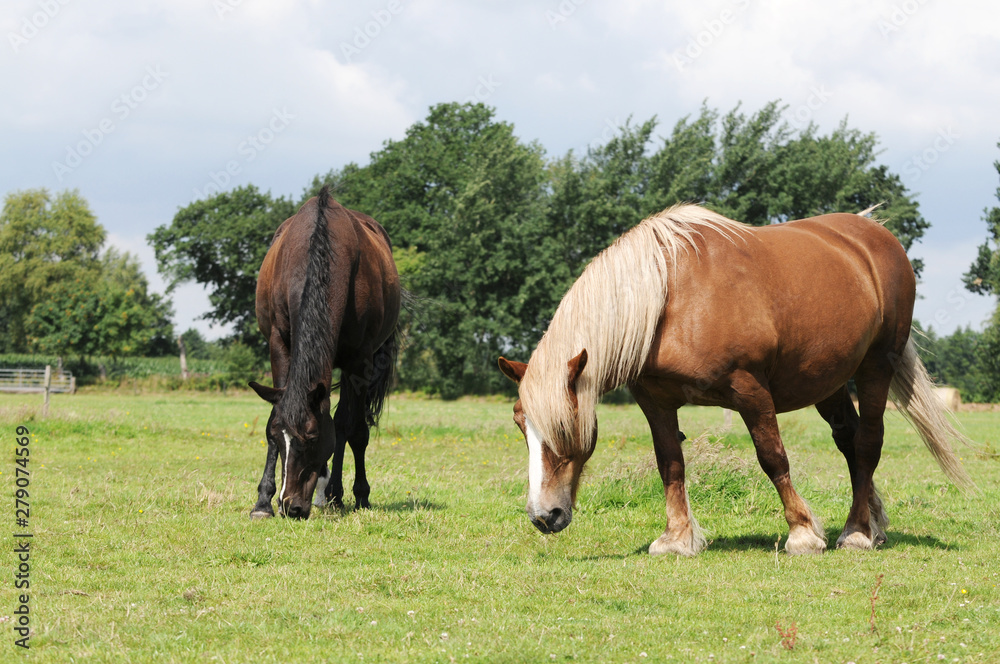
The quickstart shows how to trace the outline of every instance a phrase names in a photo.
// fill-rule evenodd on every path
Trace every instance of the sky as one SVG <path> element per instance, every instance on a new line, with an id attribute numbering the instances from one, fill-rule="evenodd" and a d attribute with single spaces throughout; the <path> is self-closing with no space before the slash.
<path id="1" fill-rule="evenodd" d="M 914 317 L 943 334 L 968 325 L 980 330 L 995 301 L 967 292 L 960 281 L 987 235 L 982 210 L 997 204 L 1000 121 L 1000 5 L 990 1 L 887 0 L 811 3 L 782 0 L 740 0 L 702 3 L 576 0 L 323 2 L 319 0 L 5 0 L 0 11 L 0 77 L 6 91 L 0 102 L 0 191 L 78 189 L 109 233 L 109 243 L 138 255 L 155 291 L 166 288 L 145 237 L 194 200 L 247 183 L 297 199 L 313 176 L 352 162 L 363 163 L 388 140 L 397 140 L 437 102 L 483 101 L 525 141 L 538 141 L 552 158 L 602 143 L 626 120 L 659 119 L 658 135 L 666 135 L 679 119 L 697 113 L 702 103 L 726 112 L 740 102 L 749 113 L 779 98 L 786 104 L 785 119 L 796 129 L 812 122 L 825 134 L 842 122 L 880 137 L 880 161 L 902 177 L 932 227 L 910 253 L 926 261 Z M 199 318 L 210 308 L 202 287 L 187 283 L 172 294 L 178 332 L 194 326 L 211 339 L 228 332 Z"/>

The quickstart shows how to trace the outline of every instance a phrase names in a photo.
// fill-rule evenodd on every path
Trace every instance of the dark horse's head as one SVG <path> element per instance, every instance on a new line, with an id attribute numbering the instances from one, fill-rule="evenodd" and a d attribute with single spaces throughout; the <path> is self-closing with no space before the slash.
<path id="1" fill-rule="evenodd" d="M 281 514 L 294 518 L 308 518 L 314 491 L 320 478 L 327 478 L 326 464 L 333 452 L 335 439 L 330 418 L 330 387 L 321 382 L 316 384 L 303 395 L 295 394 L 293 390 L 263 386 L 255 382 L 249 384 L 259 396 L 273 406 L 267 433 L 270 440 L 278 441 L 278 451 L 282 464 L 282 484 L 279 496 L 279 509 Z M 322 492 L 324 483 L 319 487 Z"/>

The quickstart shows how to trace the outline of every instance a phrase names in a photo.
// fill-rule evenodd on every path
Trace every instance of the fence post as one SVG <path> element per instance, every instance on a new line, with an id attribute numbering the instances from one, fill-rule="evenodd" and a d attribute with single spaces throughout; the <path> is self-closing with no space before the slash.
<path id="1" fill-rule="evenodd" d="M 724 424 L 723 422 L 724 429 L 728 431 L 732 428 L 732 410 L 724 408 L 723 411 L 723 416 Z"/>
<path id="2" fill-rule="evenodd" d="M 70 380 L 70 394 L 75 394 L 76 390 L 76 377 L 71 375 Z"/>
<path id="3" fill-rule="evenodd" d="M 181 378 L 186 381 L 190 376 L 187 365 L 186 356 L 186 349 L 182 337 L 178 336 L 177 341 L 179 346 L 180 356 Z"/>
<path id="4" fill-rule="evenodd" d="M 44 377 L 44 399 L 42 416 L 47 418 L 49 407 L 52 370 L 51 365 L 46 365 Z"/>

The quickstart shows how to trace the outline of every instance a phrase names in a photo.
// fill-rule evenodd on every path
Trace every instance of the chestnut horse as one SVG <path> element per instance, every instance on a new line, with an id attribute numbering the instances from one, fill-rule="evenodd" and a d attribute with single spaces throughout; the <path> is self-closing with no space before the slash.
<path id="1" fill-rule="evenodd" d="M 374 219 L 339 205 L 324 187 L 318 196 L 310 199 L 277 229 L 259 273 L 256 295 L 256 316 L 260 330 L 268 341 L 274 388 L 251 382 L 251 387 L 273 407 L 266 427 L 267 453 L 263 476 L 258 488 L 258 500 L 250 515 L 255 518 L 274 516 L 271 504 L 275 491 L 275 465 L 279 456 L 282 463 L 282 486 L 279 498 L 279 513 L 296 518 L 308 518 L 314 490 L 318 507 L 329 501 L 342 508 L 342 470 L 346 442 L 350 442 L 356 469 L 353 489 L 357 507 L 369 507 L 370 488 L 365 474 L 364 457 L 370 427 L 376 424 L 394 372 L 401 290 L 388 235 Z M 341 368 L 340 395 L 334 417 L 330 417 L 332 370 Z M 333 462 L 328 476 L 326 462 L 333 454 Z"/>
<path id="2" fill-rule="evenodd" d="M 971 484 L 948 442 L 962 437 L 950 426 L 910 337 L 916 278 L 902 246 L 885 227 L 858 214 L 833 214 L 760 228 L 743 225 L 698 206 L 682 204 L 646 219 L 597 256 L 565 295 L 528 364 L 499 359 L 501 371 L 520 385 L 513 417 L 526 438 L 529 454 L 527 514 L 542 533 L 554 533 L 569 525 L 582 468 L 595 449 L 597 434 L 595 407 L 600 395 L 625 383 L 650 424 L 657 464 L 666 495 L 667 528 L 649 548 L 651 554 L 695 555 L 707 545 L 689 509 L 677 410 L 685 404 L 722 406 L 739 412 L 750 432 L 760 465 L 777 489 L 790 531 L 785 546 L 789 554 L 821 553 L 826 547 L 825 532 L 793 486 L 775 414 L 814 405 L 831 427 L 836 444 L 847 460 L 854 500 L 837 547 L 869 549 L 885 541 L 887 518 L 872 479 L 883 444 L 883 414 L 889 394 L 916 428 L 945 473 L 960 486 Z M 853 376 L 857 388 L 860 414 L 855 409 L 847 386 Z"/>

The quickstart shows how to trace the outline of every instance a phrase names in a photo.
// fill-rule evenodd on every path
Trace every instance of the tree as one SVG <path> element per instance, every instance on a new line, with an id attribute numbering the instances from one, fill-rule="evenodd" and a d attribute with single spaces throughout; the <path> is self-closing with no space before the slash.
<path id="1" fill-rule="evenodd" d="M 85 358 L 97 355 L 116 357 L 146 354 L 155 347 L 167 345 L 172 336 L 171 311 L 169 304 L 160 296 L 148 292 L 148 284 L 134 256 L 109 248 L 95 269 L 83 272 L 74 278 L 56 283 L 47 291 L 45 300 L 34 306 L 26 322 L 26 328 L 31 349 L 36 352 L 57 354 L 61 356 L 73 354 Z"/>
<path id="2" fill-rule="evenodd" d="M 257 273 L 270 244 L 274 232 L 283 221 L 295 213 L 297 207 L 292 201 L 282 197 L 275 199 L 251 185 L 195 202 L 179 210 L 170 224 L 159 226 L 148 238 L 155 251 L 158 269 L 169 281 L 168 292 L 181 283 L 192 280 L 210 287 L 209 299 L 213 309 L 204 317 L 219 323 L 236 325 L 236 336 L 252 347 L 263 349 L 263 342 L 256 328 L 254 308 Z"/>
<path id="3" fill-rule="evenodd" d="M 915 200 L 897 175 L 877 163 L 877 135 L 849 128 L 846 119 L 829 136 L 820 136 L 814 124 L 797 133 L 780 119 L 784 108 L 777 102 L 771 102 L 749 117 L 738 106 L 721 118 L 716 110 L 703 106 L 697 119 L 684 118 L 677 123 L 659 151 L 651 156 L 653 175 L 648 191 L 655 210 L 683 201 L 700 201 L 726 216 L 757 226 L 834 212 L 858 212 L 874 204 L 883 204 L 880 212 L 889 227 L 908 251 L 930 225 L 920 214 Z M 918 275 L 922 267 L 921 259 L 910 259 Z"/>
<path id="4" fill-rule="evenodd" d="M 989 342 L 985 334 L 974 330 L 970 327 L 962 328 L 945 337 L 939 337 L 931 327 L 924 331 L 918 321 L 914 321 L 914 326 L 919 332 L 917 339 L 918 353 L 932 377 L 938 382 L 958 388 L 964 401 L 978 402 L 989 401 L 993 398 L 990 377 L 986 366 L 983 361 L 984 345 Z"/>
<path id="5" fill-rule="evenodd" d="M 969 271 L 963 277 L 967 289 L 975 293 L 990 295 L 1000 295 L 1000 207 L 984 209 L 984 220 L 987 226 L 988 238 L 979 248 L 977 256 Z M 1000 175 L 1000 160 L 996 160 L 993 165 Z M 1000 201 L 1000 185 L 996 191 L 996 196 Z M 1000 148 L 1000 142 L 996 145 Z"/>
<path id="6" fill-rule="evenodd" d="M 576 274 L 576 251 L 588 259 L 644 217 L 681 202 L 699 202 L 731 218 L 757 226 L 838 211 L 857 212 L 879 202 L 883 204 L 881 215 L 908 251 L 929 225 L 898 176 L 876 162 L 878 137 L 848 127 L 845 119 L 830 135 L 821 136 L 814 125 L 796 133 L 782 119 L 783 106 L 773 101 L 749 116 L 738 106 L 724 115 L 704 104 L 697 116 L 680 119 L 656 149 L 652 136 L 656 126 L 656 118 L 635 126 L 628 122 L 607 144 L 590 149 L 582 159 L 571 154 L 550 164 L 550 212 L 563 228 L 575 231 L 566 237 L 572 247 L 567 254 Z M 913 258 L 914 269 L 919 274 L 923 262 Z"/>
<path id="7" fill-rule="evenodd" d="M 988 231 L 987 240 L 979 247 L 977 257 L 963 278 L 966 286 L 972 292 L 996 296 L 1000 296 L 1000 207 L 984 209 L 984 218 Z M 1000 401 L 1000 305 L 999 303 L 983 335 L 981 362 L 988 379 L 987 389 L 990 400 Z M 1000 175 L 1000 159 L 994 162 L 995 168 Z M 1000 201 L 1000 186 L 996 191 L 996 197 Z"/>
<path id="8" fill-rule="evenodd" d="M 76 190 L 60 192 L 53 198 L 45 188 L 13 192 L 6 195 L 0 219 L 0 349 L 4 352 L 24 352 L 28 350 L 28 340 L 25 326 L 33 308 L 46 300 L 48 291 L 55 285 L 75 280 L 97 268 L 100 249 L 105 239 L 105 231 L 97 222 L 87 203 Z"/>
<path id="9" fill-rule="evenodd" d="M 210 359 L 215 352 L 215 348 L 213 344 L 207 341 L 197 328 L 190 328 L 180 335 L 182 341 L 186 350 L 187 357 L 190 359 Z"/>

